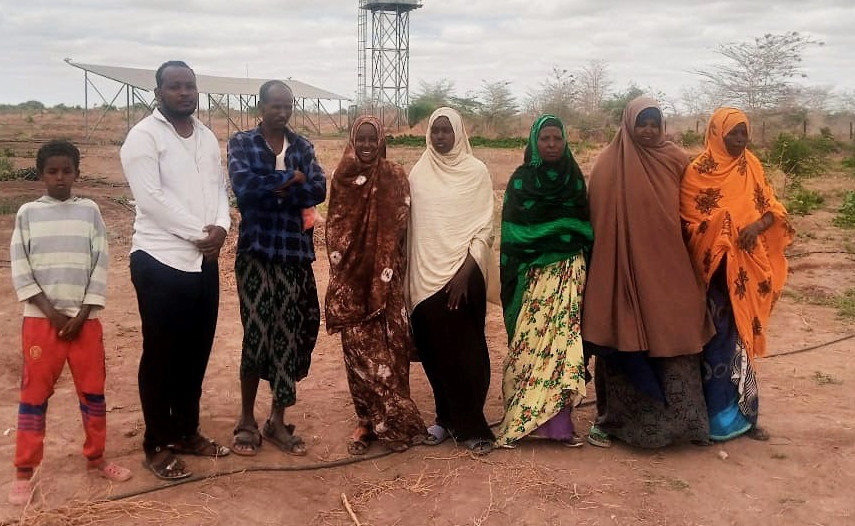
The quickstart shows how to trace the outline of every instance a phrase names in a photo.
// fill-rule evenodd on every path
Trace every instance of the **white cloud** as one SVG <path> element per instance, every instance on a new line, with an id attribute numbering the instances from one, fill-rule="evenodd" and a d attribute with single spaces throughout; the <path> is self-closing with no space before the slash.
<path id="1" fill-rule="evenodd" d="M 801 31 L 825 42 L 825 46 L 808 50 L 803 57 L 807 83 L 855 90 L 855 68 L 851 67 L 851 50 L 855 48 L 855 5 L 849 0 L 785 0 L 772 3 L 762 0 L 723 1 L 621 0 L 595 2 L 576 0 L 425 0 L 423 8 L 411 12 L 411 89 L 417 88 L 419 80 L 452 79 L 461 95 L 478 88 L 483 80 L 509 80 L 518 97 L 541 84 L 554 65 L 573 70 L 593 59 L 606 59 L 616 89 L 631 81 L 656 87 L 674 96 L 698 80 L 691 72 L 720 60 L 714 49 L 722 42 L 746 40 L 769 32 Z M 166 59 L 183 58 L 199 72 L 230 76 L 292 77 L 350 97 L 356 89 L 357 1 L 336 0 L 183 0 L 78 0 L 61 4 L 48 0 L 15 1 L 0 0 L 0 69 L 0 102 L 18 102 L 31 99 L 52 103 L 80 104 L 83 98 L 81 73 L 61 62 L 65 56 L 83 62 L 153 68 Z"/>

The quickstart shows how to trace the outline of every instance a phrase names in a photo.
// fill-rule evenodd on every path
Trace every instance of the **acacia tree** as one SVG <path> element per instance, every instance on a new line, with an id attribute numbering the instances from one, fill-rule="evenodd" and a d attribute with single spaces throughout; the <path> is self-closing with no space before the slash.
<path id="1" fill-rule="evenodd" d="M 751 110 L 765 109 L 777 106 L 791 95 L 794 79 L 806 76 L 801 72 L 802 52 L 811 45 L 823 45 L 823 43 L 794 31 L 781 34 L 766 34 L 749 42 L 741 42 L 720 44 L 716 52 L 728 60 L 724 63 L 714 66 L 709 70 L 696 71 L 712 89 L 720 93 L 723 98 Z"/>
<path id="2" fill-rule="evenodd" d="M 608 76 L 608 64 L 603 60 L 591 60 L 587 65 L 582 67 L 577 76 L 580 84 L 579 97 L 582 112 L 587 115 L 593 115 L 600 112 L 607 93 L 612 83 Z"/>
<path id="3" fill-rule="evenodd" d="M 630 101 L 640 96 L 645 94 L 645 91 L 632 81 L 624 90 L 615 93 L 603 102 L 602 108 L 612 122 L 620 124 L 624 110 Z"/>
<path id="4" fill-rule="evenodd" d="M 534 113 L 547 113 L 555 115 L 566 122 L 572 114 L 574 106 L 578 99 L 579 91 L 575 78 L 569 71 L 554 65 L 551 73 L 537 91 L 529 93 L 526 105 L 527 111 Z"/>
<path id="5" fill-rule="evenodd" d="M 410 102 L 408 109 L 408 121 L 411 127 L 429 116 L 437 108 L 448 105 L 453 98 L 455 89 L 452 81 L 448 79 L 442 79 L 432 83 L 420 81 L 420 90 Z"/>
<path id="6" fill-rule="evenodd" d="M 510 90 L 510 81 L 500 81 L 490 82 L 482 80 L 482 86 L 478 93 L 479 106 L 477 112 L 482 117 L 485 128 L 500 134 L 506 134 L 509 122 L 513 116 L 517 114 L 517 104 Z"/>

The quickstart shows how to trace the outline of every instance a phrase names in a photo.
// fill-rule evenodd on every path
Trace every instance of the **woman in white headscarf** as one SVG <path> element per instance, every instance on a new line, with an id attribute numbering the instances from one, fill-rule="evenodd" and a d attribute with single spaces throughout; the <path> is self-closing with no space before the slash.
<path id="1" fill-rule="evenodd" d="M 408 237 L 409 262 L 408 277 L 409 303 L 416 346 L 425 371 L 433 389 L 436 407 L 436 424 L 429 427 L 427 444 L 437 444 L 452 436 L 475 453 L 484 454 L 492 449 L 493 436 L 483 412 L 490 380 L 489 354 L 485 336 L 486 296 L 489 263 L 492 257 L 494 200 L 491 176 L 483 163 L 474 157 L 460 115 L 452 108 L 440 108 L 431 115 L 427 135 L 427 148 L 410 173 L 411 215 Z"/>

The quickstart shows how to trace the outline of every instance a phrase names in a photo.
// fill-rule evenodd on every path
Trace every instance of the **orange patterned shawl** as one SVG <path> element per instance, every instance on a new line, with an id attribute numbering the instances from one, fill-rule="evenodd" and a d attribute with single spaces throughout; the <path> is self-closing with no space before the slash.
<path id="1" fill-rule="evenodd" d="M 764 355 L 766 351 L 766 328 L 775 300 L 779 297 L 787 275 L 787 262 L 783 251 L 791 243 L 793 232 L 787 220 L 787 211 L 775 196 L 765 177 L 764 170 L 756 156 L 746 149 L 738 158 L 730 157 L 723 139 L 739 122 L 749 126 L 746 114 L 734 108 L 720 108 L 712 116 L 707 127 L 704 152 L 688 166 L 681 185 L 681 215 L 691 256 L 696 270 L 707 286 L 720 264 L 726 261 L 726 273 L 730 298 L 739 335 L 751 357 Z M 761 218 L 767 211 L 774 215 L 774 223 L 759 238 L 751 253 L 738 248 L 737 241 L 741 229 Z"/>

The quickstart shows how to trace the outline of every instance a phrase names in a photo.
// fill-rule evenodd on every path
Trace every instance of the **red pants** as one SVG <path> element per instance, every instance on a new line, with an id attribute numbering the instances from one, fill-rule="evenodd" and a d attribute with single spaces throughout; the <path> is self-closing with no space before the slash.
<path id="1" fill-rule="evenodd" d="M 57 331 L 46 318 L 24 317 L 22 331 L 22 345 L 24 361 L 16 438 L 16 450 L 14 462 L 20 476 L 25 477 L 42 461 L 45 430 L 45 417 L 49 398 L 53 394 L 55 384 L 67 360 L 77 393 L 86 437 L 83 449 L 84 456 L 92 463 L 97 463 L 103 457 L 106 437 L 106 410 L 104 394 L 105 376 L 105 356 L 101 321 L 94 319 L 85 321 L 77 337 L 71 341 L 60 340 L 57 336 Z"/>

